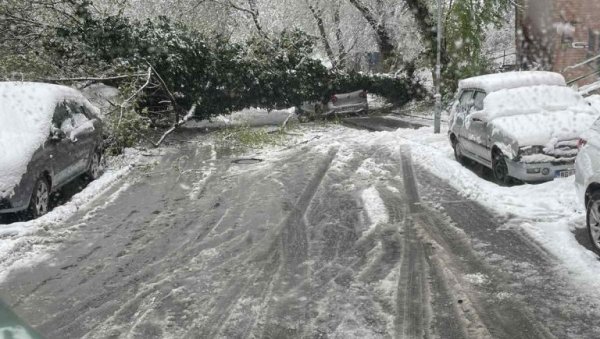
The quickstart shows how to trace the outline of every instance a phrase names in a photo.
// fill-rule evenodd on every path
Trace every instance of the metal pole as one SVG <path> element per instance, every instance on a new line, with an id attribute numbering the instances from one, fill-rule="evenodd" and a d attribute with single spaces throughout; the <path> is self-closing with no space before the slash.
<path id="1" fill-rule="evenodd" d="M 442 102 L 442 98 L 440 90 L 441 86 L 441 58 L 442 32 L 442 0 L 437 0 L 438 11 L 437 26 L 437 56 L 435 73 L 436 75 L 436 85 L 434 98 L 435 98 L 434 128 L 434 133 L 439 135 L 440 131 L 441 120 Z"/>

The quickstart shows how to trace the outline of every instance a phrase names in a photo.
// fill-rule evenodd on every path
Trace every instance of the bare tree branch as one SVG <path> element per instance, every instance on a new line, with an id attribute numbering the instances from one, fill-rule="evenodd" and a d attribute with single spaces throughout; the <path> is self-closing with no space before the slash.
<path id="1" fill-rule="evenodd" d="M 376 34 L 377 40 L 383 59 L 385 60 L 393 56 L 395 48 L 392 37 L 389 32 L 383 24 L 377 18 L 370 8 L 363 3 L 359 0 L 348 0 L 362 15 L 373 30 Z"/>
<path id="2" fill-rule="evenodd" d="M 331 46 L 329 42 L 328 35 L 324 23 L 321 8 L 317 8 L 314 4 L 309 1 L 311 0 L 304 0 L 307 5 L 315 20 L 318 29 L 320 34 L 320 38 L 328 57 L 331 61 L 335 69 L 336 62 L 336 58 Z"/>

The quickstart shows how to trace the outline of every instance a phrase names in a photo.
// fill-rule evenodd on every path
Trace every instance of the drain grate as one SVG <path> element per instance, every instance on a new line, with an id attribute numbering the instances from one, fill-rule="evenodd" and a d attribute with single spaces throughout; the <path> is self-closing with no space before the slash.
<path id="1" fill-rule="evenodd" d="M 239 158 L 241 159 L 236 159 L 231 162 L 233 163 L 243 165 L 247 165 L 260 163 L 264 161 L 263 159 L 253 158 Z"/>

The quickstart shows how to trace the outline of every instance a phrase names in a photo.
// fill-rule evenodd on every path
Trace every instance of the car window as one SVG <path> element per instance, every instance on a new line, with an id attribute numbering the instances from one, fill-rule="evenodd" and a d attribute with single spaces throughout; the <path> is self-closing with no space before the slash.
<path id="1" fill-rule="evenodd" d="M 80 105 L 80 107 L 84 115 L 90 120 L 97 118 L 95 114 L 91 111 L 89 107 L 85 105 Z"/>
<path id="2" fill-rule="evenodd" d="M 67 103 L 65 102 L 61 102 L 56 106 L 52 121 L 54 127 L 59 128 L 66 132 L 65 127 L 67 130 L 71 120 L 72 116 L 72 112 Z"/>
<path id="3" fill-rule="evenodd" d="M 459 99 L 459 104 L 457 108 L 459 112 L 465 112 L 469 110 L 469 109 L 473 104 L 473 97 L 474 91 L 470 90 L 464 90 Z"/>
<path id="4" fill-rule="evenodd" d="M 484 109 L 484 100 L 486 96 L 486 93 L 481 91 L 476 91 L 475 94 L 473 108 L 474 106 L 474 111 L 480 111 Z"/>
<path id="5" fill-rule="evenodd" d="M 84 108 L 81 104 L 74 102 L 70 102 L 69 101 L 68 106 L 72 113 L 72 118 L 73 128 L 76 128 L 89 121 L 91 120 L 86 116 L 84 109 Z"/>

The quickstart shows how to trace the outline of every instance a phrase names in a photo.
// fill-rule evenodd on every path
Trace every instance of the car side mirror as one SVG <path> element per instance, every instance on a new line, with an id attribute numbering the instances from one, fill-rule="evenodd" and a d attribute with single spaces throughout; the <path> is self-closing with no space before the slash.
<path id="1" fill-rule="evenodd" d="M 50 139 L 54 141 L 60 141 L 66 138 L 66 134 L 63 130 L 53 127 L 51 130 L 50 135 Z"/>
<path id="2" fill-rule="evenodd" d="M 483 123 L 487 122 L 487 118 L 484 112 L 482 111 L 478 111 L 471 113 L 471 118 L 473 122 L 476 122 Z"/>

